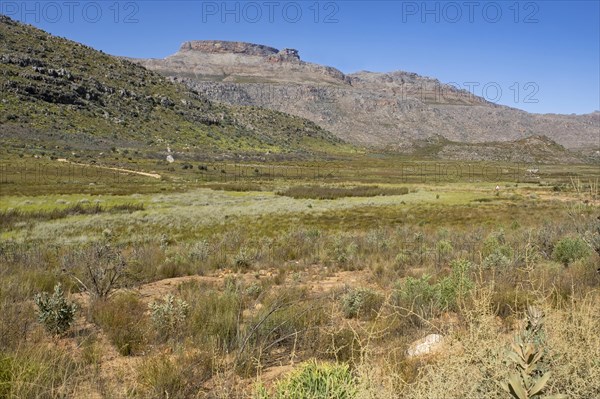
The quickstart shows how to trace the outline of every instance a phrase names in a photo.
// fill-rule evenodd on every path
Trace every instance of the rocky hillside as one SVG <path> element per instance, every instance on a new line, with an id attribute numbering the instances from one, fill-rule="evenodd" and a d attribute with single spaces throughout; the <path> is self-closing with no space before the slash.
<path id="1" fill-rule="evenodd" d="M 475 143 L 518 140 L 533 136 L 544 135 L 570 149 L 600 149 L 600 113 L 580 116 L 545 114 L 532 114 L 513 108 L 495 105 L 469 93 L 441 83 L 437 80 L 402 71 L 387 73 L 360 72 L 347 75 L 336 69 L 302 61 L 296 50 L 281 50 L 247 43 L 211 41 L 185 42 L 176 54 L 165 59 L 140 60 L 136 62 L 186 84 L 212 100 L 230 104 L 253 105 L 285 112 L 309 119 L 343 139 L 358 144 L 382 148 L 399 149 L 412 147 L 414 141 L 438 135 L 456 142 Z"/>
<path id="2" fill-rule="evenodd" d="M 340 140 L 311 121 L 272 110 L 213 103 L 202 93 L 168 79 L 127 60 L 111 56 L 74 42 L 50 35 L 43 31 L 0 15 L 0 140 L 4 146 L 20 146 L 25 141 L 48 141 L 52 137 L 59 143 L 69 142 L 71 146 L 102 150 L 116 145 L 163 150 L 168 146 L 181 150 L 201 152 L 246 152 L 305 153 L 313 151 L 337 151 L 345 146 Z M 256 49 L 261 54 L 269 53 L 268 48 L 260 51 Z M 236 49 L 227 47 L 228 53 Z"/>
<path id="3" fill-rule="evenodd" d="M 545 136 L 531 136 L 513 141 L 475 143 L 453 142 L 441 136 L 437 135 L 421 140 L 416 140 L 410 150 L 413 155 L 420 157 L 454 160 L 489 161 L 500 162 L 516 162 L 534 165 L 543 164 L 578 163 L 584 162 L 589 163 L 599 162 L 600 158 L 597 154 L 581 154 L 570 151 Z"/>

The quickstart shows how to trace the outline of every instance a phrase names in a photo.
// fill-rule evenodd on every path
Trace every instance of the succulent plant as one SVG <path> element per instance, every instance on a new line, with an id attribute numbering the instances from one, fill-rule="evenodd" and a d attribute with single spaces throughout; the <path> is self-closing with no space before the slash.
<path id="1" fill-rule="evenodd" d="M 551 376 L 550 370 L 542 374 L 541 366 L 545 351 L 542 344 L 543 335 L 544 313 L 539 309 L 532 306 L 528 306 L 527 313 L 527 324 L 525 330 L 519 334 L 511 345 L 511 349 L 507 353 L 507 358 L 515 364 L 516 371 L 509 375 L 508 380 L 500 383 L 500 386 L 515 399 L 566 399 L 568 396 L 560 394 L 548 396 L 541 396 Z"/>

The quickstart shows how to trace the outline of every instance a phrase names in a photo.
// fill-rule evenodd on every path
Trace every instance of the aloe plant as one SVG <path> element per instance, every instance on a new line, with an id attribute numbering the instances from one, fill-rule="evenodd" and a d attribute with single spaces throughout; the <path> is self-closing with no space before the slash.
<path id="1" fill-rule="evenodd" d="M 544 314 L 538 309 L 529 305 L 527 313 L 528 322 L 524 331 L 515 338 L 515 342 L 511 343 L 511 349 L 507 353 L 507 358 L 515 364 L 515 372 L 510 374 L 507 381 L 500 383 L 500 386 L 515 399 L 566 399 L 568 396 L 560 394 L 548 396 L 542 396 L 544 390 L 551 376 L 551 371 L 543 373 L 540 367 L 545 351 L 542 344 L 543 336 L 543 332 Z"/>

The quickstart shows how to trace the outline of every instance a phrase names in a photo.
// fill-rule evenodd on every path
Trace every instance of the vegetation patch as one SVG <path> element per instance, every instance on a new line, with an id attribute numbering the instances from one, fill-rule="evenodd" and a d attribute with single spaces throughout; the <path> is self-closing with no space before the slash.
<path id="1" fill-rule="evenodd" d="M 405 195 L 409 193 L 409 189 L 406 187 L 390 188 L 392 187 L 382 187 L 375 185 L 370 185 L 350 187 L 320 186 L 310 185 L 304 186 L 294 186 L 282 191 L 278 191 L 277 195 L 286 196 L 298 199 L 307 199 L 330 200 L 348 197 L 365 197 L 388 196 Z"/>

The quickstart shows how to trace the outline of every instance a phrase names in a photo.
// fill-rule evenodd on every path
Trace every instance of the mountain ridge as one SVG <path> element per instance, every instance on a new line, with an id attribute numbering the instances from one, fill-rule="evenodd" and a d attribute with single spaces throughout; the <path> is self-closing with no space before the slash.
<path id="1" fill-rule="evenodd" d="M 385 73 L 362 71 L 346 74 L 333 67 L 306 62 L 299 57 L 287 61 L 272 63 L 269 59 L 277 49 L 267 46 L 272 53 L 261 55 L 228 52 L 212 53 L 203 51 L 202 41 L 192 41 L 200 45 L 197 51 L 180 51 L 164 59 L 135 59 L 131 60 L 187 85 L 214 101 L 229 104 L 250 105 L 272 109 L 309 119 L 347 141 L 359 145 L 382 149 L 403 150 L 422 138 L 440 134 L 450 140 L 471 143 L 518 140 L 525 137 L 542 134 L 570 149 L 600 148 L 600 114 L 569 115 L 557 114 L 533 114 L 516 108 L 495 104 L 464 90 L 442 83 L 437 79 L 399 70 Z M 229 41 L 209 41 L 227 48 Z"/>

